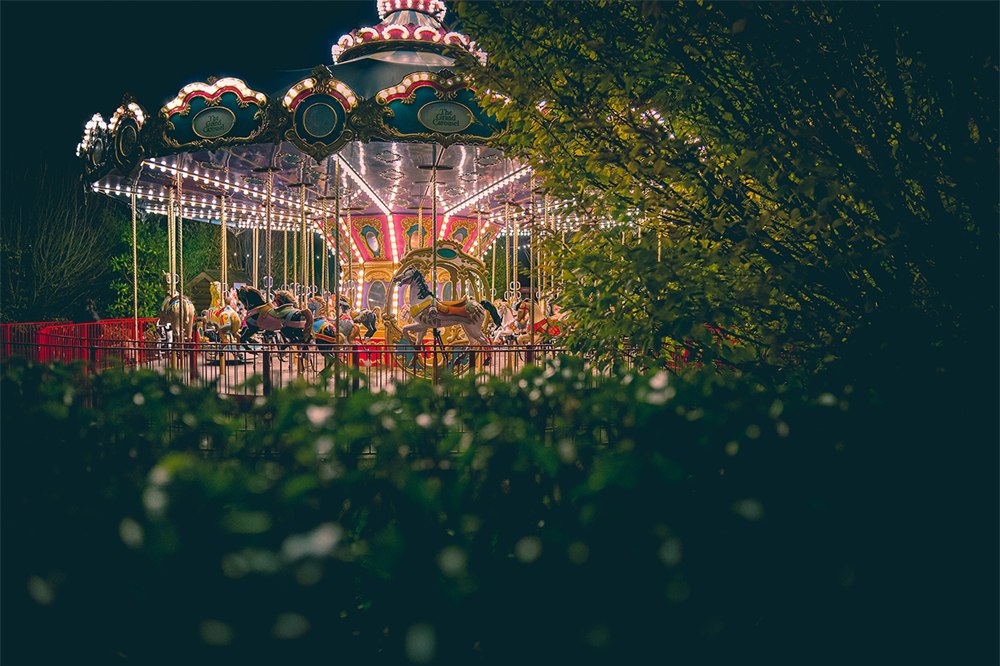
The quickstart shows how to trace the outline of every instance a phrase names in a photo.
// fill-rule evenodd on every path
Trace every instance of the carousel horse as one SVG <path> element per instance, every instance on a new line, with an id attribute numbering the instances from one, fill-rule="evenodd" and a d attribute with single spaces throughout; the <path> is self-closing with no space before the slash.
<path id="1" fill-rule="evenodd" d="M 340 321 L 335 324 L 335 313 L 331 311 L 330 303 L 324 300 L 318 304 L 317 315 L 313 322 L 313 333 L 317 340 L 316 344 L 321 347 L 327 347 L 337 344 L 355 343 L 360 337 L 360 327 L 353 321 L 350 305 L 341 295 L 340 299 L 341 311 Z M 328 353 L 328 348 L 324 353 Z"/>
<path id="2" fill-rule="evenodd" d="M 494 343 L 516 344 L 516 339 L 518 331 L 518 325 L 516 316 L 513 310 L 507 302 L 501 299 L 497 299 L 495 306 L 500 316 L 501 320 L 500 324 L 493 330 L 492 335 Z"/>
<path id="3" fill-rule="evenodd" d="M 536 344 L 540 342 L 546 342 L 558 337 L 567 323 L 562 313 L 555 310 L 555 306 L 551 306 L 545 301 L 537 302 L 526 299 L 518 306 L 517 321 L 521 329 L 526 329 L 525 333 L 517 337 L 518 344 Z M 531 327 L 532 311 L 534 309 L 534 330 L 526 330 Z"/>
<path id="4" fill-rule="evenodd" d="M 500 325 L 500 317 L 492 303 L 486 300 L 478 302 L 468 298 L 457 301 L 446 302 L 440 301 L 433 295 L 420 271 L 414 265 L 392 278 L 392 284 L 410 285 L 409 296 L 410 313 L 413 322 L 402 327 L 402 336 L 414 344 L 421 344 L 426 331 L 453 325 L 460 325 L 471 343 L 488 346 L 490 342 L 482 330 L 486 315 L 488 312 L 496 325 Z"/>
<path id="5" fill-rule="evenodd" d="M 378 306 L 373 309 L 366 309 L 354 318 L 355 323 L 362 325 L 367 329 L 361 339 L 369 343 L 377 331 L 378 326 L 381 320 L 381 311 Z"/>
<path id="6" fill-rule="evenodd" d="M 278 292 L 274 303 L 267 303 L 263 295 L 256 288 L 246 285 L 237 290 L 237 298 L 247 309 L 244 325 L 239 341 L 244 344 L 259 331 L 278 331 L 288 343 L 309 343 L 313 332 L 313 314 L 307 309 L 299 309 L 293 296 L 287 292 Z"/>
<path id="7" fill-rule="evenodd" d="M 193 303 L 187 297 L 183 297 L 183 310 L 180 295 L 175 291 L 171 291 L 170 277 L 168 273 L 163 272 L 163 283 L 167 290 L 168 295 L 160 305 L 157 325 L 157 329 L 166 331 L 165 335 L 167 344 L 175 341 L 182 342 L 191 340 L 195 321 L 195 309 Z M 181 340 L 174 340 L 173 335 L 179 331 Z"/>
<path id="8" fill-rule="evenodd" d="M 202 312 L 199 322 L 208 338 L 213 342 L 217 341 L 227 344 L 239 337 L 243 322 L 237 310 L 224 300 L 220 282 L 210 282 L 210 289 L 212 300 L 210 307 Z"/>
<path id="9" fill-rule="evenodd" d="M 377 307 L 374 311 L 366 310 L 358 314 L 352 313 L 346 300 L 341 296 L 342 312 L 338 327 L 333 324 L 334 315 L 330 312 L 329 303 L 319 303 L 318 315 L 313 324 L 315 343 L 328 360 L 332 355 L 331 346 L 341 344 L 353 344 L 360 341 L 370 340 L 376 331 L 381 312 Z M 361 334 L 359 324 L 363 324 L 368 329 L 363 337 Z"/>

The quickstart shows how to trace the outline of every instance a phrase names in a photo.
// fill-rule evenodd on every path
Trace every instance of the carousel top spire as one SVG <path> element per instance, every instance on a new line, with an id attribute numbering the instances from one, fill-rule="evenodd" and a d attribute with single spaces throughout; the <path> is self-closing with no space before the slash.
<path id="1" fill-rule="evenodd" d="M 332 48 L 333 64 L 339 64 L 363 58 L 372 58 L 389 62 L 438 66 L 452 66 L 455 60 L 444 53 L 451 47 L 457 47 L 475 54 L 480 60 L 485 62 L 485 54 L 475 48 L 475 44 L 466 35 L 448 30 L 442 25 L 447 11 L 443 0 L 377 0 L 381 23 L 375 26 L 356 29 L 341 37 Z"/>
<path id="2" fill-rule="evenodd" d="M 432 16 L 440 23 L 443 23 L 446 13 L 446 8 L 443 0 L 378 0 L 377 4 L 379 16 L 383 22 L 387 22 L 387 17 L 402 12 L 415 12 Z M 393 19 L 393 23 L 398 22 Z"/>

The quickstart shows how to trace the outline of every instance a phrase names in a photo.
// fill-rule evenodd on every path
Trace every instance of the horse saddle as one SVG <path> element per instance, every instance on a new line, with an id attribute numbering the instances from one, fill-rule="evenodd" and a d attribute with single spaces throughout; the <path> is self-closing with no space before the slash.
<path id="1" fill-rule="evenodd" d="M 256 325 L 266 330 L 273 330 L 284 327 L 305 328 L 305 322 L 301 320 L 293 321 L 290 319 L 297 311 L 293 305 L 286 304 L 276 309 L 273 305 L 265 304 L 256 309 Z"/>
<path id="2" fill-rule="evenodd" d="M 333 344 L 338 344 L 337 331 L 328 321 L 321 319 L 315 320 L 313 325 L 314 337 L 321 341 Z"/>
<path id="3" fill-rule="evenodd" d="M 468 312 L 466 308 L 468 298 L 457 301 L 447 301 L 449 302 L 436 301 L 435 305 L 438 313 L 443 316 L 468 316 Z"/>

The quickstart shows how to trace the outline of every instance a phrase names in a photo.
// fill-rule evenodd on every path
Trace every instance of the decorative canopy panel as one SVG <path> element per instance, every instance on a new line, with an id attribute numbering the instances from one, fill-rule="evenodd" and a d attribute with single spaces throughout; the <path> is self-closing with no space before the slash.
<path id="1" fill-rule="evenodd" d="M 220 221 L 233 226 L 301 230 L 303 221 L 335 246 L 334 220 L 341 214 L 336 227 L 352 260 L 363 262 L 399 262 L 405 253 L 432 244 L 434 233 L 478 256 L 499 233 L 505 204 L 530 201 L 530 171 L 487 145 L 506 130 L 479 107 L 469 81 L 453 69 L 449 49 L 460 48 L 479 54 L 466 36 L 443 29 L 444 4 L 438 0 L 378 0 L 383 23 L 346 34 L 333 49 L 334 63 L 298 73 L 270 95 L 237 78 L 210 79 L 185 86 L 163 108 L 150 112 L 128 95 L 107 123 L 99 113 L 88 122 L 77 153 L 83 163 L 85 176 L 97 191 L 130 199 L 134 190 L 139 208 L 165 214 L 172 194 L 183 218 Z"/>
<path id="2" fill-rule="evenodd" d="M 224 194 L 227 225 L 266 228 L 267 174 L 258 170 L 275 164 L 279 170 L 272 173 L 272 230 L 295 230 L 301 228 L 300 190 L 288 186 L 305 181 L 305 207 L 307 226 L 320 232 L 322 219 L 335 219 L 337 200 L 337 189 L 334 183 L 338 162 L 341 174 L 340 187 L 341 230 L 346 241 L 350 216 L 354 261 L 397 261 L 409 250 L 431 242 L 436 212 L 438 237 L 460 241 L 466 251 L 474 254 L 487 246 L 489 241 L 478 242 L 477 225 L 481 223 L 490 242 L 500 231 L 504 202 L 528 199 L 529 170 L 516 161 L 503 158 L 495 149 L 483 146 L 418 144 L 375 141 L 347 143 L 340 151 L 319 163 L 296 147 L 292 142 L 242 145 L 149 158 L 128 179 L 113 169 L 94 184 L 96 191 L 129 199 L 134 185 L 139 206 L 149 212 L 166 214 L 171 189 L 180 184 L 174 193 L 183 218 L 220 222 Z M 356 222 L 363 219 L 373 224 L 374 234 L 359 229 Z M 436 211 L 431 178 L 432 172 L 437 174 Z M 436 162 L 442 170 L 426 169 Z M 376 252 L 370 237 L 379 243 Z"/>

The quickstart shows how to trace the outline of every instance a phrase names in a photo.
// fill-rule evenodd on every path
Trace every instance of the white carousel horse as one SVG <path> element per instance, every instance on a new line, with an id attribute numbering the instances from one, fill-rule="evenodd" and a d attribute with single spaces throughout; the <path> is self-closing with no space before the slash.
<path id="1" fill-rule="evenodd" d="M 516 316 L 510 305 L 505 301 L 501 299 L 497 299 L 495 306 L 500 316 L 501 320 L 499 326 L 495 328 L 492 334 L 493 341 L 497 343 L 515 343 L 518 330 L 518 324 Z"/>
<path id="2" fill-rule="evenodd" d="M 199 319 L 205 331 L 210 336 L 215 335 L 222 344 L 228 344 L 239 336 L 242 326 L 242 319 L 235 308 L 228 303 L 224 301 L 220 282 L 211 282 L 210 287 L 212 299 L 210 307 L 204 311 Z"/>
<path id="3" fill-rule="evenodd" d="M 176 332 L 180 332 L 181 338 L 178 342 L 191 341 L 195 320 L 195 309 L 193 303 L 185 295 L 182 310 L 181 299 L 177 292 L 173 291 L 169 274 L 163 271 L 162 275 L 164 284 L 167 289 L 167 296 L 161 304 L 158 317 L 157 328 L 166 331 L 167 338 L 166 342 L 174 342 L 173 337 Z"/>
<path id="4" fill-rule="evenodd" d="M 410 285 L 409 296 L 410 313 L 413 322 L 402 327 L 402 335 L 414 344 L 421 344 L 427 329 L 457 325 L 461 326 L 470 342 L 482 345 L 490 345 L 490 341 L 483 332 L 482 327 L 488 311 L 496 324 L 500 324 L 500 317 L 493 305 L 487 300 L 477 302 L 468 298 L 457 301 L 443 302 L 434 297 L 421 273 L 416 266 L 410 266 L 392 279 L 392 284 Z"/>

